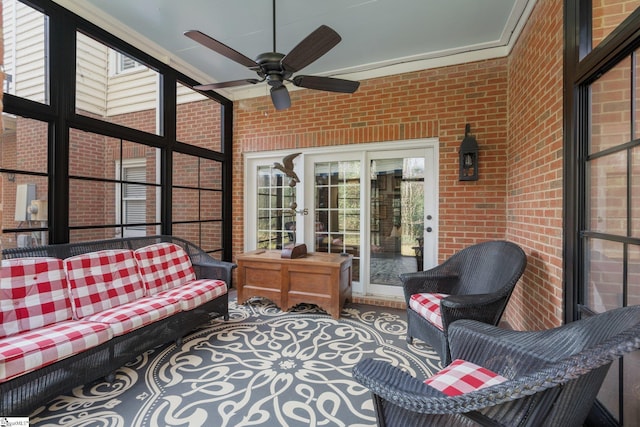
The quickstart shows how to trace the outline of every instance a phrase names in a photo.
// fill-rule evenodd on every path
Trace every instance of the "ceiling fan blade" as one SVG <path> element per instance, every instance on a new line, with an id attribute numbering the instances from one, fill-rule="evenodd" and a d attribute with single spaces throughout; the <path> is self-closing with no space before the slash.
<path id="1" fill-rule="evenodd" d="M 223 88 L 231 87 L 240 86 L 248 84 L 254 84 L 258 83 L 264 80 L 252 79 L 241 79 L 243 80 L 238 80 L 223 82 L 193 86 L 194 89 L 202 91 Z"/>
<path id="2" fill-rule="evenodd" d="M 295 72 L 300 70 L 313 62 L 325 54 L 341 41 L 341 37 L 336 31 L 325 25 L 321 25 L 297 45 L 282 59 L 281 64 L 286 71 Z"/>
<path id="3" fill-rule="evenodd" d="M 304 75 L 296 76 L 293 80 L 292 80 L 295 86 L 318 90 L 345 93 L 353 93 L 358 89 L 360 82 L 342 79 L 328 77 Z"/>
<path id="4" fill-rule="evenodd" d="M 287 89 L 284 85 L 279 86 L 271 88 L 271 96 L 273 104 L 277 110 L 283 110 L 289 108 L 291 104 L 289 93 Z"/>
<path id="5" fill-rule="evenodd" d="M 220 42 L 197 30 L 189 30 L 184 33 L 184 35 L 206 47 L 230 59 L 247 67 L 259 67 L 259 65 L 253 60 Z"/>

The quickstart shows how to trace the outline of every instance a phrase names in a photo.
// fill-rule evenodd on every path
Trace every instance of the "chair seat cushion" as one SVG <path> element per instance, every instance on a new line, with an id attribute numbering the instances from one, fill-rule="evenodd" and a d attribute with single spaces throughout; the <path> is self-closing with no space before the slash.
<path id="1" fill-rule="evenodd" d="M 180 311 L 180 303 L 177 299 L 145 297 L 137 301 L 125 304 L 95 314 L 82 319 L 89 321 L 107 323 L 111 328 L 115 336 L 119 336 L 157 321 L 168 317 Z"/>
<path id="2" fill-rule="evenodd" d="M 442 299 L 448 296 L 448 294 L 434 293 L 419 293 L 411 296 L 409 304 L 410 308 L 426 319 L 440 330 L 444 330 L 441 313 L 440 303 Z"/>
<path id="3" fill-rule="evenodd" d="M 100 345 L 112 338 L 111 330 L 107 324 L 82 321 L 67 320 L 8 337 L 0 339 L 0 383 L 17 376 L 48 365 L 78 353 Z"/>
<path id="4" fill-rule="evenodd" d="M 433 376 L 424 381 L 426 384 L 439 390 L 449 396 L 455 396 L 470 392 L 501 383 L 508 379 L 487 369 L 470 362 L 459 359 L 456 359 L 448 366 Z"/>
<path id="5" fill-rule="evenodd" d="M 227 293 L 227 287 L 224 281 L 212 279 L 200 279 L 186 284 L 179 287 L 162 292 L 156 295 L 158 297 L 165 297 L 180 301 L 181 310 L 188 311 L 216 298 Z"/>

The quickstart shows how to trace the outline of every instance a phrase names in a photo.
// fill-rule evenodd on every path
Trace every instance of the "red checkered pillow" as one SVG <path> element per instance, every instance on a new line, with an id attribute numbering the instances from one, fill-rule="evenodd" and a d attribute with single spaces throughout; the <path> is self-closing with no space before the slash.
<path id="1" fill-rule="evenodd" d="M 137 267 L 132 250 L 117 249 L 92 252 L 65 259 L 65 268 L 70 287 L 73 308 L 76 318 L 83 318 L 108 309 L 140 299 L 144 296 L 144 288 Z"/>
<path id="2" fill-rule="evenodd" d="M 39 258 L 22 258 L 2 260 L 0 272 L 0 338 L 31 330 L 62 321 L 71 319 L 71 307 L 68 294 L 66 278 L 63 267 L 62 260 L 55 258 L 43 257 Z"/>
<path id="3" fill-rule="evenodd" d="M 154 295 L 160 292 L 168 290 L 197 279 L 190 259 L 186 252 L 178 245 L 171 243 L 159 243 L 141 248 L 135 251 L 135 257 L 137 261 L 143 281 L 150 295 Z"/>
<path id="4" fill-rule="evenodd" d="M 470 362 L 465 361 L 460 359 L 456 359 L 449 365 L 438 373 L 426 380 L 426 384 L 439 390 L 449 396 L 455 396 L 470 392 L 501 383 L 508 379 L 487 369 Z"/>
<path id="5" fill-rule="evenodd" d="M 443 331 L 443 327 L 440 303 L 442 299 L 448 296 L 447 294 L 435 293 L 422 293 L 411 295 L 409 303 L 410 308 L 419 314 L 435 326 Z"/>

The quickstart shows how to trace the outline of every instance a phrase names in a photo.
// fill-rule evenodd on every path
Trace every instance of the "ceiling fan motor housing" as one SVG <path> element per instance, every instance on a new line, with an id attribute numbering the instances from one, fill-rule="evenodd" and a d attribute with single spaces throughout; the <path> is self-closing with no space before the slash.
<path id="1" fill-rule="evenodd" d="M 292 73 L 284 70 L 281 64 L 281 61 L 286 55 L 276 52 L 266 52 L 257 56 L 255 62 L 260 66 L 260 70 L 257 71 L 260 77 L 266 77 L 268 84 L 274 87 L 278 87 L 283 85 L 283 82 L 291 77 Z"/>

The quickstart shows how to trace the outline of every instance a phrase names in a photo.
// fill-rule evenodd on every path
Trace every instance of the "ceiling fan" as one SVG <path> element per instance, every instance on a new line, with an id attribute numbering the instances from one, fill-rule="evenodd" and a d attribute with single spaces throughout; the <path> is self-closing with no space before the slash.
<path id="1" fill-rule="evenodd" d="M 284 83 L 288 81 L 299 87 L 332 92 L 353 93 L 359 88 L 359 82 L 337 78 L 307 75 L 292 75 L 321 57 L 341 41 L 340 35 L 328 26 L 322 25 L 297 44 L 287 55 L 276 52 L 276 21 L 275 0 L 273 0 L 273 52 L 266 52 L 258 55 L 255 61 L 220 42 L 197 30 L 186 31 L 184 35 L 206 47 L 256 72 L 260 79 L 245 79 L 193 86 L 198 90 L 207 90 L 245 85 L 246 84 L 255 84 L 265 81 L 271 86 L 270 92 L 273 104 L 277 110 L 282 110 L 290 107 L 291 103 L 289 93 Z"/>

